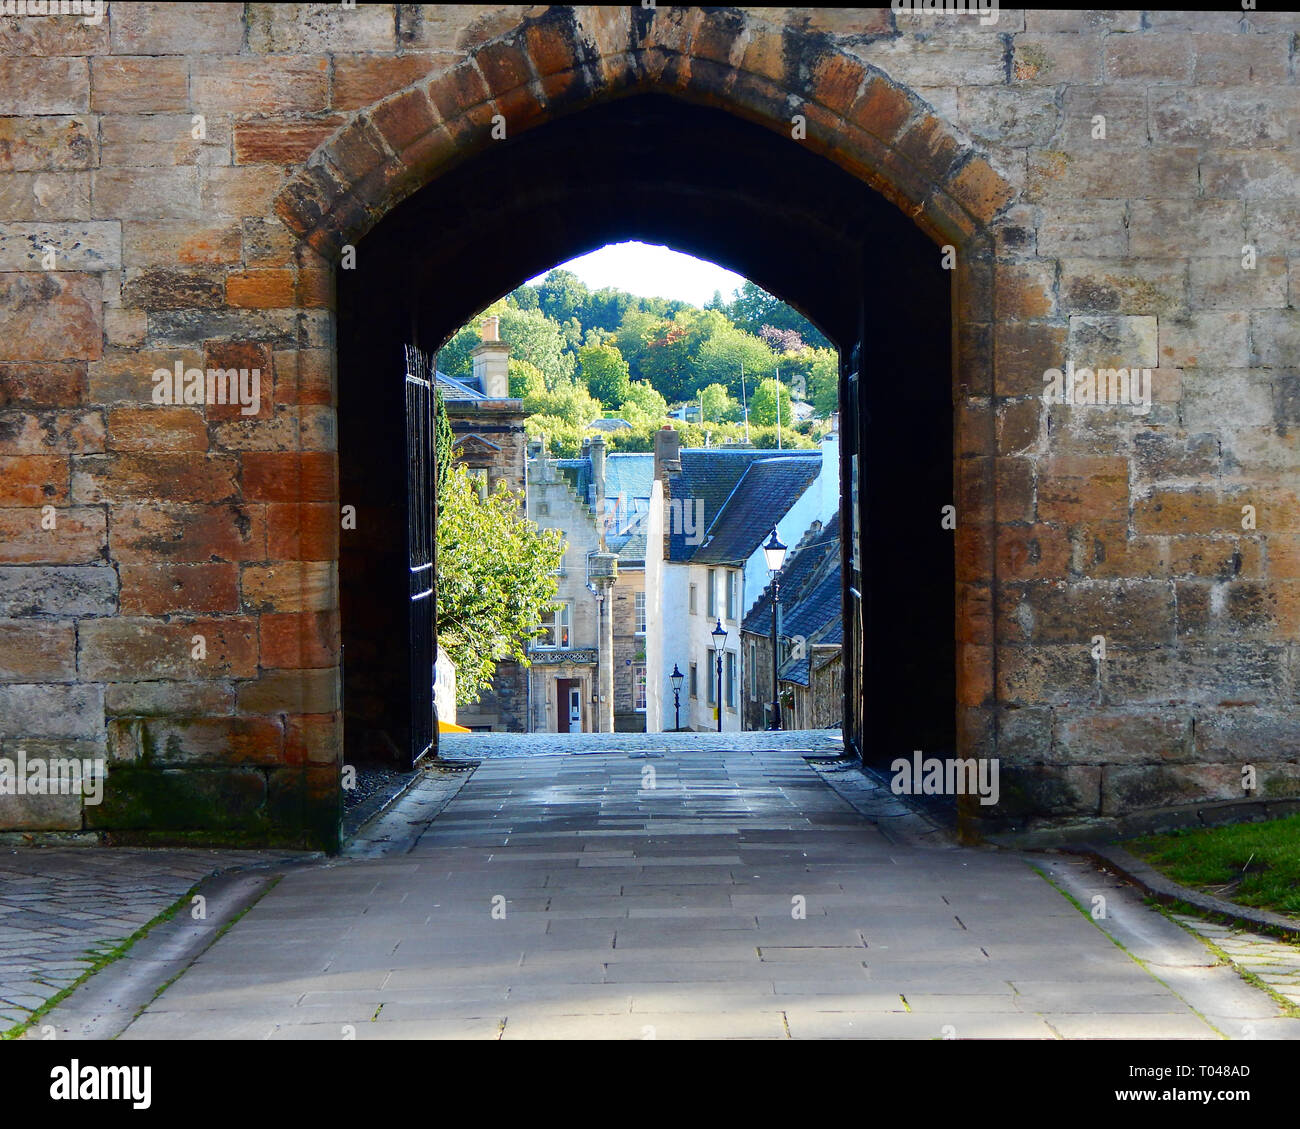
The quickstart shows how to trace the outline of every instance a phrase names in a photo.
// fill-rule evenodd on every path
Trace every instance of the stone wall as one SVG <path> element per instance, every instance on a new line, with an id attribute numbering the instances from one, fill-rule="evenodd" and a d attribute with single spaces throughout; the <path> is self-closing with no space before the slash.
<path id="1" fill-rule="evenodd" d="M 808 146 L 884 193 L 955 257 L 959 738 L 963 748 L 1001 756 L 1007 818 L 1090 819 L 1163 804 L 1241 796 L 1244 763 L 1264 796 L 1300 792 L 1300 510 L 1296 473 L 1300 394 L 1296 14 L 1001 10 L 997 21 L 880 9 L 687 9 L 113 3 L 98 27 L 71 17 L 3 18 L 0 36 L 0 754 L 72 752 L 109 761 L 106 802 L 90 807 L 65 797 L 0 798 L 3 827 L 331 843 L 337 833 L 341 735 L 338 566 L 340 535 L 333 297 L 338 256 L 403 196 L 489 145 L 496 113 L 514 133 L 634 86 L 723 107 L 787 136 L 798 114 Z M 1151 408 L 1044 405 L 1043 372 L 1063 365 L 1151 369 Z M 153 402 L 151 373 L 176 366 L 259 370 L 259 406 Z"/>

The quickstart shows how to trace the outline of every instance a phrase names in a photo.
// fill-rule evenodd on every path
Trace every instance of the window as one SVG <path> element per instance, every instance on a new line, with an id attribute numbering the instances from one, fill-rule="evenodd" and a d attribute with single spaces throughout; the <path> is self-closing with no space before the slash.
<path id="1" fill-rule="evenodd" d="M 635 633 L 640 634 L 645 634 L 647 629 L 646 606 L 646 595 L 644 591 L 634 593 Z M 642 670 L 644 677 L 644 668 Z"/>
<path id="2" fill-rule="evenodd" d="M 727 570 L 726 575 L 726 617 L 733 622 L 738 620 L 738 575 L 735 571 Z"/>
<path id="3" fill-rule="evenodd" d="M 706 673 L 707 693 L 706 700 L 709 705 L 717 706 L 717 681 L 715 671 L 716 659 L 707 665 Z"/>
<path id="4" fill-rule="evenodd" d="M 757 644 L 751 639 L 748 644 L 749 688 L 750 701 L 758 701 L 758 695 Z"/>
<path id="5" fill-rule="evenodd" d="M 567 573 L 567 556 L 568 550 L 567 545 L 561 556 L 558 564 L 554 571 L 555 575 L 564 577 Z"/>
<path id="6" fill-rule="evenodd" d="M 714 619 L 717 615 L 716 594 L 716 570 L 709 569 L 707 575 L 707 616 Z"/>
<path id="7" fill-rule="evenodd" d="M 697 614 L 697 585 L 692 583 L 689 587 L 689 614 Z"/>
<path id="8" fill-rule="evenodd" d="M 694 699 L 698 697 L 698 671 L 696 663 L 689 663 L 689 696 Z"/>
<path id="9" fill-rule="evenodd" d="M 725 672 L 726 678 L 725 682 L 726 702 L 728 709 L 737 709 L 737 674 L 736 651 L 727 651 L 725 661 Z"/>
<path id="10" fill-rule="evenodd" d="M 647 707 L 647 679 L 646 666 L 638 664 L 633 666 L 633 685 L 634 707 L 638 712 L 644 712 Z"/>
<path id="11" fill-rule="evenodd" d="M 489 478 L 488 467 L 470 467 L 468 471 L 469 477 L 476 487 L 480 500 L 486 500 L 488 496 Z"/>
<path id="12" fill-rule="evenodd" d="M 570 644 L 570 623 L 571 605 L 567 602 L 563 602 L 556 607 L 549 619 L 543 621 L 542 632 L 537 638 L 535 646 L 545 648 L 568 648 Z"/>

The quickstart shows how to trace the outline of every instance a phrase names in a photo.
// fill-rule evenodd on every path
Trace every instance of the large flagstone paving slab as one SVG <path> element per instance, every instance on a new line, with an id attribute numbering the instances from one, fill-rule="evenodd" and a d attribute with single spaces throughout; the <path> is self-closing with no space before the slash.
<path id="1" fill-rule="evenodd" d="M 1009 853 L 898 843 L 856 813 L 802 759 L 796 748 L 697 752 L 669 748 L 653 761 L 633 760 L 623 750 L 580 757 L 488 758 L 405 855 L 339 860 L 289 873 L 129 1027 L 122 1037 L 341 1038 L 1004 1038 L 1119 1037 L 1222 1038 L 1224 1033 L 1138 964 L 1020 857 Z M 1243 984 L 1226 993 L 1232 1026 L 1258 1012 L 1261 1030 L 1279 1030 L 1266 997 Z M 1167 964 L 1192 976 L 1212 960 L 1170 952 Z M 654 765 L 657 787 L 642 788 L 644 764 Z"/>

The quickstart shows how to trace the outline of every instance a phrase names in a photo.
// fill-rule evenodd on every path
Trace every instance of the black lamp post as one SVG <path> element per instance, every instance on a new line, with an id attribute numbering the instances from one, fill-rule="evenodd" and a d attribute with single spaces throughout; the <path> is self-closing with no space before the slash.
<path id="1" fill-rule="evenodd" d="M 772 578 L 772 607 L 771 630 L 773 673 L 773 712 L 770 730 L 782 730 L 778 670 L 779 664 L 778 641 L 778 614 L 780 575 L 785 561 L 787 546 L 779 541 L 775 526 L 770 538 L 763 547 L 767 566 Z"/>
<path id="2" fill-rule="evenodd" d="M 680 731 L 680 692 L 683 682 L 684 676 L 675 662 L 670 678 L 674 690 L 675 722 L 674 731 Z"/>
<path id="3" fill-rule="evenodd" d="M 723 657 L 728 632 L 722 628 L 719 616 L 716 626 L 711 633 L 716 656 L 717 674 L 717 731 L 721 733 L 723 712 L 722 691 Z"/>

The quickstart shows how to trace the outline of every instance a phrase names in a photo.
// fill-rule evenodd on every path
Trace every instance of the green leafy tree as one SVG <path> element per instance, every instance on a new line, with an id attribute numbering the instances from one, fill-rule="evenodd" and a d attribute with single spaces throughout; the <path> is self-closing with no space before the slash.
<path id="1" fill-rule="evenodd" d="M 735 420 L 740 412 L 740 405 L 728 392 L 725 386 L 715 382 L 701 389 L 699 395 L 703 421 L 722 422 Z"/>
<path id="2" fill-rule="evenodd" d="M 804 433 L 793 428 L 783 425 L 780 430 L 780 449 L 808 449 L 816 447 L 817 443 Z M 750 440 L 755 448 L 764 449 L 778 449 L 778 429 L 774 426 L 764 426 L 760 427 L 750 426 Z"/>
<path id="3" fill-rule="evenodd" d="M 580 427 L 559 416 L 547 414 L 535 414 L 527 417 L 525 421 L 525 431 L 530 439 L 545 438 L 547 452 L 551 457 L 562 458 L 577 457 L 580 452 L 581 443 L 585 433 L 585 427 Z"/>
<path id="4" fill-rule="evenodd" d="M 561 326 L 538 310 L 523 310 L 498 304 L 485 311 L 500 315 L 499 330 L 500 338 L 511 345 L 511 356 L 530 363 L 542 371 L 549 388 L 572 378 L 576 363 Z"/>
<path id="5" fill-rule="evenodd" d="M 815 349 L 808 381 L 809 391 L 816 414 L 822 417 L 828 417 L 839 408 L 839 363 L 838 354 L 832 349 Z"/>
<path id="6" fill-rule="evenodd" d="M 472 363 L 471 352 L 480 342 L 480 335 L 477 325 L 467 325 L 462 327 L 445 343 L 436 355 L 436 368 L 447 376 L 460 379 L 472 376 Z"/>
<path id="7" fill-rule="evenodd" d="M 503 483 L 483 501 L 463 464 L 452 464 L 445 483 L 437 530 L 438 574 L 437 609 L 439 643 L 457 667 L 457 703 L 473 702 L 489 687 L 498 662 L 512 659 L 528 665 L 525 643 L 552 606 L 558 585 L 554 574 L 563 554 L 563 538 L 559 530 L 542 530 L 520 513 L 520 498 Z"/>
<path id="8" fill-rule="evenodd" d="M 435 386 L 434 436 L 435 470 L 435 496 L 440 506 L 446 481 L 455 457 L 454 444 L 454 435 L 441 391 Z"/>
<path id="9" fill-rule="evenodd" d="M 750 393 L 761 379 L 772 376 L 776 368 L 777 356 L 767 344 L 754 335 L 736 327 L 715 314 L 721 323 L 700 346 L 695 362 L 694 388 L 702 388 L 712 384 L 722 384 L 734 398 L 742 396 L 742 365 L 744 377 L 744 390 Z"/>
<path id="10" fill-rule="evenodd" d="M 722 313 L 689 308 L 676 313 L 671 320 L 659 323 L 645 339 L 646 351 L 641 364 L 642 375 L 671 403 L 692 397 L 699 384 L 695 371 L 698 357 L 709 341 L 730 328 Z"/>
<path id="11" fill-rule="evenodd" d="M 526 398 L 545 394 L 547 389 L 544 374 L 534 364 L 510 356 L 508 363 L 509 395 L 514 398 L 526 399 Z"/>
<path id="12" fill-rule="evenodd" d="M 603 409 L 601 403 L 590 395 L 586 387 L 572 382 L 566 382 L 544 393 L 526 397 L 524 403 L 524 409 L 527 414 L 543 414 L 561 419 L 580 432 L 602 415 Z"/>
<path id="13" fill-rule="evenodd" d="M 765 324 L 779 329 L 794 329 L 806 344 L 816 347 L 828 348 L 832 344 L 809 320 L 782 301 L 746 279 L 726 308 L 727 315 L 734 324 L 752 334 L 759 334 Z"/>
<path id="14" fill-rule="evenodd" d="M 559 268 L 551 270 L 535 288 L 540 310 L 548 317 L 561 324 L 573 318 L 580 317 L 590 298 L 590 291 L 574 272 Z"/>
<path id="15" fill-rule="evenodd" d="M 793 420 L 790 391 L 787 385 L 775 379 L 769 378 L 763 380 L 755 390 L 750 401 L 749 419 L 752 425 L 775 427 L 778 421 L 778 403 L 780 410 L 779 418 L 783 430 L 793 430 Z"/>
<path id="16" fill-rule="evenodd" d="M 643 425 L 655 430 L 667 420 L 668 406 L 666 399 L 651 385 L 644 381 L 635 381 L 630 383 L 622 404 L 622 415 L 636 427 Z"/>
<path id="17" fill-rule="evenodd" d="M 592 396 L 608 407 L 616 408 L 622 405 L 630 389 L 629 367 L 616 346 L 610 345 L 588 345 L 578 350 L 579 372 Z"/>
<path id="18" fill-rule="evenodd" d="M 616 346 L 628 364 L 631 378 L 635 380 L 645 378 L 643 363 L 648 351 L 648 341 L 653 333 L 664 320 L 654 314 L 633 306 L 626 311 L 611 342 Z"/>

